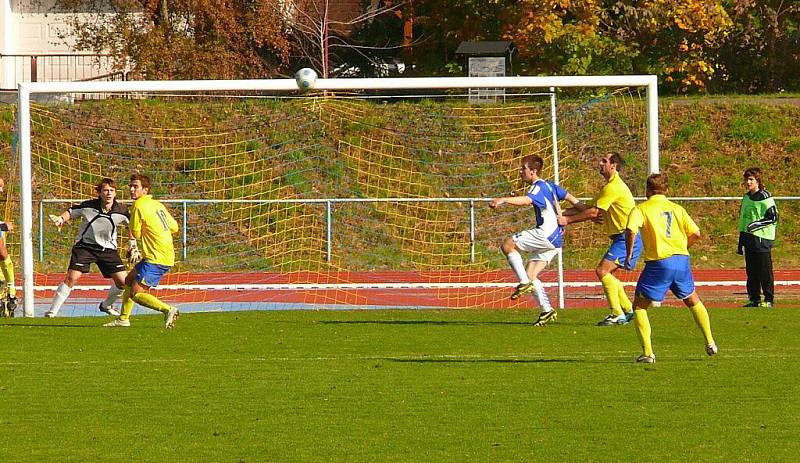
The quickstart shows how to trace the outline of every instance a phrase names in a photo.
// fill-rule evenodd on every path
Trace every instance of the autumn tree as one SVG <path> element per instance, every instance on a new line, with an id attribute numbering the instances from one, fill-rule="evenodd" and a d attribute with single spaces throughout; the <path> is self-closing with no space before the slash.
<path id="1" fill-rule="evenodd" d="M 268 77 L 280 74 L 289 63 L 291 52 L 290 36 L 286 33 L 290 17 L 286 9 L 287 2 L 280 0 L 88 0 L 57 0 L 57 7 L 66 11 L 81 11 L 69 17 L 70 39 L 75 41 L 75 49 L 113 55 L 118 68 L 130 68 L 135 78 L 158 79 L 220 79 Z"/>
<path id="2" fill-rule="evenodd" d="M 733 26 L 717 53 L 721 69 L 712 83 L 712 89 L 716 91 L 729 91 L 744 92 L 765 91 L 774 92 L 791 89 L 798 90 L 800 85 L 800 2 L 783 0 L 730 0 L 728 10 L 733 22 Z"/>
<path id="3" fill-rule="evenodd" d="M 566 0 L 521 0 L 519 4 L 519 11 L 505 32 L 505 37 L 516 42 L 522 59 L 528 61 L 534 71 L 570 74 L 644 73 L 660 75 L 665 86 L 677 91 L 690 91 L 704 88 L 717 70 L 714 52 L 730 31 L 732 23 L 721 2 L 716 0 L 642 0 L 638 1 Z"/>

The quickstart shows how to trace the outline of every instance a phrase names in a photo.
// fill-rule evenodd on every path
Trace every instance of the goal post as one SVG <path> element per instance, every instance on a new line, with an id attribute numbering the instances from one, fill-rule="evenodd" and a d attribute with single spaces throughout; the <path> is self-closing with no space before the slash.
<path id="1" fill-rule="evenodd" d="M 29 83 L 18 84 L 18 128 L 20 219 L 19 237 L 21 248 L 22 288 L 24 307 L 24 315 L 30 317 L 34 315 L 34 224 L 33 193 L 31 100 L 37 95 L 48 94 L 110 94 L 119 93 L 128 94 L 145 93 L 150 94 L 200 92 L 295 92 L 299 89 L 294 79 L 271 79 L 267 80 L 150 81 Z M 345 92 L 372 91 L 445 90 L 480 88 L 535 89 L 607 87 L 640 87 L 646 89 L 647 168 L 649 173 L 659 172 L 657 77 L 652 75 L 636 76 L 564 76 L 542 77 L 468 77 L 317 79 L 314 87 L 314 91 Z M 553 145 L 558 144 L 553 120 Z"/>

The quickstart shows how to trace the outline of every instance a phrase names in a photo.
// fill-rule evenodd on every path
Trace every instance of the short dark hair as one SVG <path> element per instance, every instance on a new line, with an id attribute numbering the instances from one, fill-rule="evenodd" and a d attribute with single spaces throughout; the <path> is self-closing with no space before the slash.
<path id="1" fill-rule="evenodd" d="M 103 185 L 107 185 L 111 187 L 116 189 L 116 184 L 114 180 L 110 178 L 104 177 L 106 178 L 102 178 L 95 188 L 98 195 L 101 191 L 103 187 Z"/>
<path id="2" fill-rule="evenodd" d="M 145 175 L 136 173 L 136 174 L 131 175 L 130 180 L 131 184 L 132 183 L 137 180 L 141 183 L 142 187 L 147 190 L 150 191 L 151 187 L 151 181 L 149 177 Z"/>
<path id="3" fill-rule="evenodd" d="M 527 155 L 522 160 L 522 165 L 527 166 L 528 168 L 537 172 L 537 175 L 541 176 L 541 173 L 544 163 L 543 159 L 537 155 Z"/>
<path id="4" fill-rule="evenodd" d="M 765 189 L 763 181 L 763 174 L 761 169 L 757 167 L 751 167 L 744 170 L 743 177 L 746 181 L 746 179 L 751 176 L 756 180 L 760 189 Z"/>
<path id="5" fill-rule="evenodd" d="M 608 158 L 610 163 L 615 164 L 617 170 L 621 170 L 623 165 L 624 165 L 624 161 L 622 155 L 618 153 L 611 153 Z"/>
<path id="6" fill-rule="evenodd" d="M 655 173 L 647 176 L 646 187 L 648 192 L 652 194 L 666 194 L 668 189 L 668 178 L 666 174 L 660 173 Z"/>

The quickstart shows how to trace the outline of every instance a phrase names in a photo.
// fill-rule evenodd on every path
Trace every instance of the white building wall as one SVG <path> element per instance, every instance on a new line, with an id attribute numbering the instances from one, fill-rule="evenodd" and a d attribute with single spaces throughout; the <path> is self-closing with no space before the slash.
<path id="1" fill-rule="evenodd" d="M 13 39 L 17 36 L 16 31 L 16 24 L 13 19 L 13 15 L 11 7 L 11 0 L 0 0 L 0 55 L 6 55 L 13 54 L 15 50 L 15 45 Z M 13 62 L 8 59 L 3 59 L 0 63 L 0 89 L 6 88 L 6 83 L 11 81 L 13 74 Z"/>
<path id="2" fill-rule="evenodd" d="M 34 78 L 38 81 L 57 81 L 80 80 L 111 72 L 107 65 L 102 68 L 97 68 L 97 61 L 92 57 L 80 56 L 87 54 L 75 52 L 69 43 L 59 37 L 59 32 L 68 31 L 67 19 L 77 13 L 58 11 L 54 9 L 54 0 L 0 0 L 0 21 L 3 31 L 0 35 L 0 54 L 4 55 L 0 67 L 0 89 L 14 89 L 19 82 L 28 82 Z M 37 55 L 34 75 L 31 56 Z M 53 55 L 75 55 L 73 56 L 51 56 Z"/>

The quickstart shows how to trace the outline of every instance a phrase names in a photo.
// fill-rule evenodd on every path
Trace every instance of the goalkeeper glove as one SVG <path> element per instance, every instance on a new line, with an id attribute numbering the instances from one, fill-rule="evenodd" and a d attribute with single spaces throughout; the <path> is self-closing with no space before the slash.
<path id="1" fill-rule="evenodd" d="M 128 247 L 127 256 L 129 264 L 134 265 L 142 260 L 142 255 L 138 248 L 137 242 L 135 239 L 131 238 L 128 243 Z"/>
<path id="2" fill-rule="evenodd" d="M 63 226 L 65 222 L 62 216 L 52 215 L 53 214 L 49 215 L 49 218 L 54 225 L 60 230 L 62 226 Z"/>

